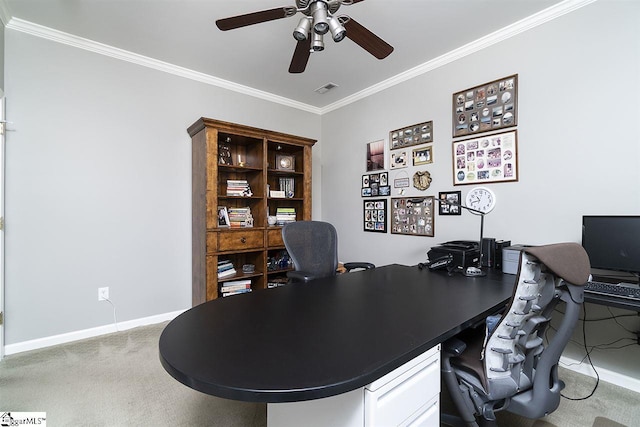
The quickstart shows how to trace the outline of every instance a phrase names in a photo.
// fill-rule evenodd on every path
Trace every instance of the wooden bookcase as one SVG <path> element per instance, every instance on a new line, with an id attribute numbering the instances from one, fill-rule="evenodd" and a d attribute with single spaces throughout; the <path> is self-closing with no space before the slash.
<path id="1" fill-rule="evenodd" d="M 285 276 L 287 269 L 274 262 L 284 250 L 280 226 L 269 226 L 268 216 L 275 216 L 279 208 L 294 208 L 296 220 L 311 220 L 311 179 L 312 147 L 316 141 L 312 139 L 205 118 L 201 118 L 187 129 L 192 141 L 192 305 L 196 305 L 220 297 L 220 285 L 225 282 L 242 279 L 250 279 L 252 290 L 264 289 L 273 280 Z M 253 227 L 220 227 L 218 223 L 218 207 L 249 208 L 253 217 Z M 252 192 L 250 196 L 227 195 L 227 180 L 246 180 Z M 237 272 L 234 276 L 218 279 L 217 266 L 221 260 L 230 260 Z M 280 191 L 281 177 L 293 183 L 293 188 L 285 198 L 270 197 L 269 190 Z M 226 151 L 227 146 L 230 153 L 231 164 L 220 164 L 219 155 Z M 248 274 L 241 273 L 243 264 L 255 264 L 255 272 Z"/>

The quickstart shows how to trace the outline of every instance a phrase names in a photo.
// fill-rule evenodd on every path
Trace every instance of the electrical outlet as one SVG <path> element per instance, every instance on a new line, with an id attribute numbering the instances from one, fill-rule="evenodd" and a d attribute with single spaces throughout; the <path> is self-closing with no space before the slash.
<path id="1" fill-rule="evenodd" d="M 98 288 L 98 301 L 102 301 L 110 299 L 109 298 L 109 287 L 100 287 L 102 288 Z"/>

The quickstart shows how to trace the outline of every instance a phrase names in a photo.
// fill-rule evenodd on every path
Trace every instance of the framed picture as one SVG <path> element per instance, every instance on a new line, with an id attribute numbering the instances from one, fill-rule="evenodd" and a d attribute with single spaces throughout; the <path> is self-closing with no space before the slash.
<path id="1" fill-rule="evenodd" d="M 381 173 L 366 174 L 362 176 L 362 180 L 361 197 L 369 197 L 386 196 L 390 195 L 390 187 L 388 183 L 388 172 L 379 172 Z"/>
<path id="2" fill-rule="evenodd" d="M 410 186 L 410 179 L 407 172 L 403 170 L 402 170 L 398 172 L 397 173 L 393 181 L 394 188 L 405 188 Z"/>
<path id="3" fill-rule="evenodd" d="M 405 168 L 408 166 L 407 159 L 407 152 L 405 151 L 399 151 L 401 152 L 397 152 L 391 153 L 391 169 L 396 169 Z"/>
<path id="4" fill-rule="evenodd" d="M 391 198 L 391 234 L 402 234 L 434 237 L 434 205 L 435 201 L 433 196 L 416 198 Z"/>
<path id="5" fill-rule="evenodd" d="M 413 150 L 413 166 L 417 166 L 425 164 L 432 163 L 433 162 L 433 158 L 432 145 L 427 147 L 419 148 Z"/>
<path id="6" fill-rule="evenodd" d="M 233 162 L 231 152 L 230 138 L 228 136 L 224 142 L 218 142 L 218 164 L 223 165 L 227 165 L 232 166 Z"/>
<path id="7" fill-rule="evenodd" d="M 387 199 L 377 199 L 375 200 L 367 200 L 363 202 L 363 211 L 364 231 L 387 233 Z"/>
<path id="8" fill-rule="evenodd" d="M 384 143 L 384 139 L 379 141 L 371 142 L 367 144 L 366 171 L 370 171 L 381 170 L 385 169 Z"/>
<path id="9" fill-rule="evenodd" d="M 433 142 L 433 125 L 432 121 L 426 122 L 391 131 L 389 138 L 391 151 L 392 150 L 425 143 Z"/>
<path id="10" fill-rule="evenodd" d="M 439 203 L 439 215 L 461 215 L 461 208 L 458 206 L 445 203 Z M 453 203 L 462 204 L 461 197 L 461 191 L 454 191 L 452 192 L 439 192 L 438 197 L 441 200 L 445 200 Z"/>
<path id="11" fill-rule="evenodd" d="M 452 103 L 453 138 L 457 137 L 517 126 L 517 98 L 518 74 L 507 77 L 454 93 Z"/>
<path id="12" fill-rule="evenodd" d="M 230 223 L 228 213 L 227 207 L 221 206 L 222 207 L 218 207 L 218 227 L 230 227 Z"/>
<path id="13" fill-rule="evenodd" d="M 453 184 L 458 185 L 513 181 L 518 181 L 517 130 L 452 142 L 453 162 Z"/>

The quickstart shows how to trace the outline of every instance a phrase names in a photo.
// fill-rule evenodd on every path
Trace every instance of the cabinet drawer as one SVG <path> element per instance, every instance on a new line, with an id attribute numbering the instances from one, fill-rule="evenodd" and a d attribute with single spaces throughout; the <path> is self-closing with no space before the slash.
<path id="1" fill-rule="evenodd" d="M 431 418 L 431 413 L 435 412 L 439 414 L 438 398 L 440 391 L 440 368 L 439 345 L 365 387 L 365 415 L 366 425 L 393 425 L 410 424 L 416 421 L 416 425 L 421 425 L 422 421 L 417 421 L 418 419 Z M 425 401 L 432 401 L 436 403 L 424 407 Z"/>
<path id="2" fill-rule="evenodd" d="M 240 230 L 236 231 L 227 231 L 219 233 L 218 242 L 218 251 L 226 251 L 262 248 L 264 244 L 264 235 L 262 230 Z"/>
<path id="3" fill-rule="evenodd" d="M 282 236 L 282 231 L 281 227 L 276 229 L 270 230 L 267 231 L 267 237 L 268 247 L 279 247 L 284 246 L 284 244 Z"/>

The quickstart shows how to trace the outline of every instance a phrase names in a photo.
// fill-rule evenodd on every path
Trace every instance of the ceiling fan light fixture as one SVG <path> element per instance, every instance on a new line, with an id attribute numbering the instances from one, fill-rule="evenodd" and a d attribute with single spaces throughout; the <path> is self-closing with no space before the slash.
<path id="1" fill-rule="evenodd" d="M 323 34 L 318 34 L 314 32 L 312 36 L 311 50 L 316 51 L 320 51 L 324 50 Z"/>
<path id="2" fill-rule="evenodd" d="M 346 34 L 346 30 L 339 20 L 333 15 L 329 20 L 329 26 L 334 42 L 340 42 L 345 38 Z"/>
<path id="3" fill-rule="evenodd" d="M 296 40 L 301 41 L 306 39 L 310 31 L 312 22 L 311 18 L 307 17 L 303 17 L 299 22 L 297 27 L 294 29 L 293 36 Z"/>
<path id="4" fill-rule="evenodd" d="M 324 1 L 315 1 L 311 6 L 311 14 L 313 17 L 313 28 L 315 33 L 320 34 L 326 34 L 329 30 L 327 5 Z"/>

